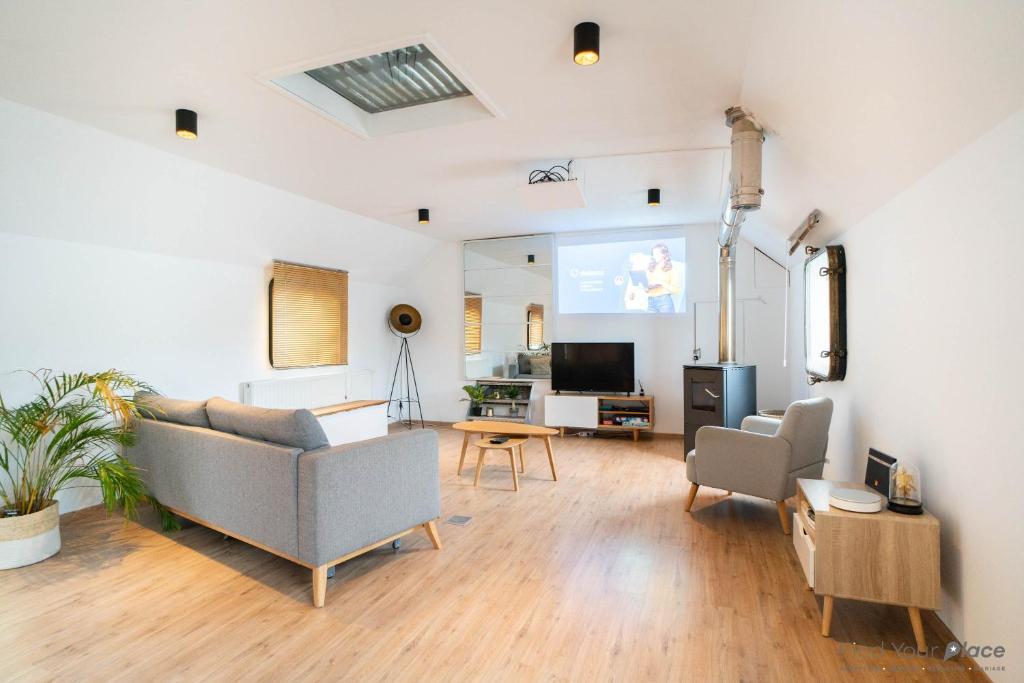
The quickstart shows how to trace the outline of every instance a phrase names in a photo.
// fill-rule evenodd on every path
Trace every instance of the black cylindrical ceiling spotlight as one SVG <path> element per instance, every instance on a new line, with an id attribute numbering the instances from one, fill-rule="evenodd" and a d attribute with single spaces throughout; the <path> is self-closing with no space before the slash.
<path id="1" fill-rule="evenodd" d="M 591 22 L 583 22 L 576 25 L 574 29 L 574 60 L 576 64 L 587 66 L 597 63 L 600 58 L 600 29 L 597 23 Z"/>
<path id="2" fill-rule="evenodd" d="M 186 109 L 176 109 L 176 133 L 179 137 L 190 140 L 196 139 L 198 134 L 197 113 L 194 111 Z"/>
<path id="3" fill-rule="evenodd" d="M 418 210 L 418 222 L 421 224 L 428 224 L 430 221 L 429 213 L 429 209 L 422 208 Z"/>
<path id="4" fill-rule="evenodd" d="M 647 202 L 649 206 L 660 206 L 661 201 L 660 188 L 651 188 L 647 190 Z"/>

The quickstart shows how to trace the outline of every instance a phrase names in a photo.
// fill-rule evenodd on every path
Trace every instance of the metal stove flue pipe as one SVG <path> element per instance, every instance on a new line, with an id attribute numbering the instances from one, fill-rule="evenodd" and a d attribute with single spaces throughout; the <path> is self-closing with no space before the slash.
<path id="1" fill-rule="evenodd" d="M 764 191 L 761 186 L 763 133 L 762 128 L 739 106 L 725 110 L 726 124 L 732 129 L 729 195 L 723 208 L 719 236 L 719 300 L 720 306 L 719 363 L 736 363 L 736 325 L 735 252 L 741 229 L 747 212 L 759 209 Z"/>

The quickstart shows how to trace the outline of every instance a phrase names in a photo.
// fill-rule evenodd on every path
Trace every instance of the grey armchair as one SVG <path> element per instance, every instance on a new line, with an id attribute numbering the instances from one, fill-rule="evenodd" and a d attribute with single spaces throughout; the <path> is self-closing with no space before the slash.
<path id="1" fill-rule="evenodd" d="M 691 485 L 685 510 L 689 513 L 700 485 L 766 498 L 776 502 L 784 534 L 790 534 L 790 523 L 784 500 L 796 493 L 796 478 L 820 478 L 824 465 L 833 404 L 829 398 L 815 398 L 793 402 L 787 409 L 781 420 L 752 416 L 744 419 L 739 430 L 710 426 L 701 427 L 696 434 L 696 448 L 686 455 L 686 475 Z"/>

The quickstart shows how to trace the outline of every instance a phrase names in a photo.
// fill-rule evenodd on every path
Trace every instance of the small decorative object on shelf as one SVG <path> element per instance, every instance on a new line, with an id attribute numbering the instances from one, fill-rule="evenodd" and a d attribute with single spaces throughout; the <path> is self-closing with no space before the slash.
<path id="1" fill-rule="evenodd" d="M 517 385 L 509 385 L 505 391 L 505 397 L 511 401 L 509 412 L 510 417 L 518 417 L 519 413 L 519 407 L 516 403 L 516 399 L 518 399 L 520 394 L 520 387 Z"/>
<path id="2" fill-rule="evenodd" d="M 923 513 L 921 478 L 919 469 L 912 464 L 897 461 L 890 468 L 889 499 L 888 508 L 895 512 L 912 515 L 919 515 Z"/>
<path id="3" fill-rule="evenodd" d="M 830 492 L 829 505 L 844 510 L 861 513 L 872 513 L 881 511 L 882 497 L 873 492 L 849 488 L 835 488 Z"/>
<path id="4" fill-rule="evenodd" d="M 889 487 L 890 473 L 892 467 L 897 459 L 873 448 L 869 448 L 869 452 L 867 462 L 865 474 L 865 484 L 884 496 L 888 497 L 890 493 Z"/>

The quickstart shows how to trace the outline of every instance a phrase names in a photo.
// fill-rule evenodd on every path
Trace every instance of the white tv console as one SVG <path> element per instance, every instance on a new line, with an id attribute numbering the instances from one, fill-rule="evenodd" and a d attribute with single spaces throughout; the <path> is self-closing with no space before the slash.
<path id="1" fill-rule="evenodd" d="M 640 432 L 654 430 L 654 397 L 649 395 L 642 396 L 636 395 L 576 394 L 559 394 L 551 393 L 544 397 L 544 416 L 545 426 L 558 428 L 563 436 L 566 428 L 574 428 L 601 431 L 625 431 L 632 432 L 634 442 L 638 440 Z"/>

